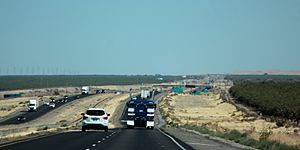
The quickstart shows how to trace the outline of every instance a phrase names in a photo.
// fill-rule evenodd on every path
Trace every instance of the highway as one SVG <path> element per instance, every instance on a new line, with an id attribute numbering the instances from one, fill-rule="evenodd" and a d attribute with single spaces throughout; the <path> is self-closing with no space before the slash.
<path id="1" fill-rule="evenodd" d="M 15 144 L 9 145 L 5 147 L 0 147 L 1 150 L 20 150 L 24 149 L 39 150 L 76 150 L 98 150 L 102 149 L 109 150 L 116 150 L 120 149 L 125 150 L 150 150 L 154 149 L 161 150 L 176 150 L 189 149 L 193 149 L 182 142 L 178 141 L 178 145 L 169 138 L 156 129 L 152 130 L 148 130 L 144 128 L 136 128 L 134 129 L 117 129 L 109 130 L 109 132 L 98 131 L 94 131 L 82 132 L 78 131 L 59 134 L 37 139 L 36 140 L 26 141 Z"/>
<path id="2" fill-rule="evenodd" d="M 75 95 L 73 96 L 69 96 L 68 98 L 68 102 L 64 102 L 60 103 L 58 101 L 62 99 L 56 99 L 55 106 L 56 104 L 55 108 L 50 108 L 49 106 L 42 104 L 41 103 L 39 108 L 38 106 L 38 111 L 36 112 L 30 112 L 24 111 L 22 112 L 18 115 L 7 119 L 1 122 L 0 121 L 0 125 L 18 124 L 27 122 L 35 119 L 47 113 L 52 110 L 57 108 L 71 101 L 82 98 L 89 96 L 91 95 Z M 23 121 L 19 121 L 17 120 L 18 116 L 23 116 L 27 119 Z"/>

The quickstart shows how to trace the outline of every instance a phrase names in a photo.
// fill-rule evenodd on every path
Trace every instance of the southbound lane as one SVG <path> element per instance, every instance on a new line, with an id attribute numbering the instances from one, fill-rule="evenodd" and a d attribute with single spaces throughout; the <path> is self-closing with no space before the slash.
<path id="1" fill-rule="evenodd" d="M 68 149 L 77 150 L 98 150 L 102 149 L 109 150 L 115 150 L 119 149 L 126 150 L 154 150 L 180 150 L 182 149 L 169 138 L 156 129 L 152 130 L 148 130 L 144 128 L 136 128 L 134 129 L 119 129 L 109 130 L 109 132 L 97 131 L 80 132 L 80 131 L 59 134 L 34 140 L 19 143 L 10 145 L 4 147 L 0 147 L 1 150 L 21 150 L 25 149 L 38 150 L 64 150 Z M 179 142 L 185 149 L 192 149 L 183 143 Z"/>
<path id="2" fill-rule="evenodd" d="M 0 121 L 0 125 L 18 124 L 27 122 L 35 119 L 63 105 L 71 101 L 82 98 L 89 96 L 91 95 L 75 95 L 73 96 L 69 96 L 68 98 L 68 102 L 64 102 L 60 103 L 58 102 L 62 99 L 56 99 L 55 102 L 56 107 L 54 108 L 50 108 L 48 105 L 40 104 L 40 107 L 38 107 L 38 111 L 34 112 L 23 111 L 22 113 L 17 116 L 15 116 L 1 122 Z M 27 119 L 23 121 L 19 121 L 17 120 L 18 116 L 23 116 Z"/>

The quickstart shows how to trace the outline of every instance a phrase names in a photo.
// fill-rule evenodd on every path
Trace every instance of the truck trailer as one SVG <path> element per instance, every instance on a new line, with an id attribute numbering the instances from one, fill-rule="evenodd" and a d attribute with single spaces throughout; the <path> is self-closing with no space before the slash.
<path id="1" fill-rule="evenodd" d="M 152 129 L 154 128 L 154 117 L 156 106 L 155 102 L 152 100 L 134 99 L 132 99 L 127 102 L 127 128 L 142 127 L 144 127 Z"/>

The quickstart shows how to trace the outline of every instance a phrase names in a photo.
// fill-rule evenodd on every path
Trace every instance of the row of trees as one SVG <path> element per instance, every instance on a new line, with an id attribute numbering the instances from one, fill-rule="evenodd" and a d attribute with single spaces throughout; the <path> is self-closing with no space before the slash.
<path id="1" fill-rule="evenodd" d="M 0 91 L 3 90 L 25 89 L 32 88 L 37 88 L 60 87 L 75 86 L 96 85 L 129 85 L 133 84 L 152 83 L 157 83 L 168 82 L 182 79 L 182 76 L 175 76 L 141 75 L 27 75 L 25 76 L 0 76 Z M 162 78 L 162 80 L 157 78 Z"/>
<path id="2" fill-rule="evenodd" d="M 229 91 L 234 98 L 243 103 L 255 108 L 263 114 L 265 115 L 282 117 L 296 120 L 300 121 L 300 82 L 280 81 L 263 81 L 259 82 L 255 81 L 240 81 L 235 84 Z"/>

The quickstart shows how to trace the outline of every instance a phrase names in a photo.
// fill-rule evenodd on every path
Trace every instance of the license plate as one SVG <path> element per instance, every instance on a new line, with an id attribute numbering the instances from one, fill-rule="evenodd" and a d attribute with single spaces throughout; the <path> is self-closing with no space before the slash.
<path id="1" fill-rule="evenodd" d="M 98 118 L 92 118 L 93 121 L 98 121 L 100 119 Z"/>

